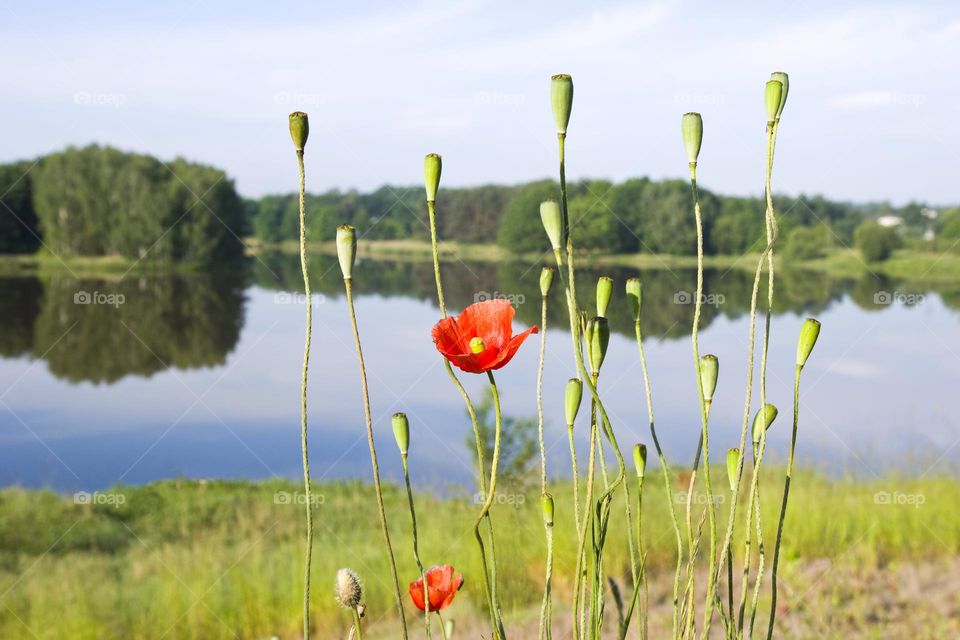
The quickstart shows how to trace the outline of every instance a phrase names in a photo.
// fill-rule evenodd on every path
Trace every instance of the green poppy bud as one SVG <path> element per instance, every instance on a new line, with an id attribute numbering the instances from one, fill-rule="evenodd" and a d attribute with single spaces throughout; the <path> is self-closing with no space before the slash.
<path id="1" fill-rule="evenodd" d="M 634 277 L 627 280 L 625 289 L 628 302 L 630 306 L 635 321 L 639 321 L 642 299 L 642 285 L 639 278 Z"/>
<path id="2" fill-rule="evenodd" d="M 572 108 L 573 92 L 573 84 L 571 76 L 564 74 L 560 74 L 552 76 L 551 85 L 551 103 L 554 116 L 557 126 L 557 130 L 559 134 L 566 134 Z"/>
<path id="3" fill-rule="evenodd" d="M 426 195 L 427 202 L 435 202 L 441 176 L 442 162 L 441 156 L 435 153 L 430 153 L 425 156 L 424 165 L 424 175 Z"/>
<path id="4" fill-rule="evenodd" d="M 444 630 L 445 632 L 444 637 L 450 639 L 454 637 L 455 624 L 453 619 L 449 619 L 444 622 Z"/>
<path id="5" fill-rule="evenodd" d="M 540 281 L 540 287 L 542 296 L 547 297 L 553 282 L 554 274 L 554 269 L 550 267 L 543 267 L 541 272 Z"/>
<path id="6" fill-rule="evenodd" d="M 352 225 L 342 225 L 337 228 L 336 235 L 336 242 L 337 252 L 344 280 L 351 279 L 352 275 L 352 269 L 355 262 L 357 247 L 355 229 Z"/>
<path id="7" fill-rule="evenodd" d="M 571 426 L 574 424 L 576 416 L 579 410 L 582 399 L 582 393 L 583 385 L 581 380 L 577 378 L 572 378 L 568 380 L 565 392 L 565 414 L 567 425 Z"/>
<path id="8" fill-rule="evenodd" d="M 399 412 L 393 415 L 392 420 L 392 428 L 400 453 L 404 456 L 408 454 L 409 440 L 409 423 L 405 413 Z"/>
<path id="9" fill-rule="evenodd" d="M 728 480 L 731 492 L 734 490 L 737 478 L 737 469 L 740 463 L 740 450 L 737 448 L 732 448 L 727 451 L 726 461 Z"/>
<path id="10" fill-rule="evenodd" d="M 770 79 L 780 81 L 782 85 L 782 88 L 780 104 L 775 118 L 779 121 L 782 115 L 788 95 L 789 85 L 789 81 L 788 74 L 784 72 L 773 72 Z"/>
<path id="11" fill-rule="evenodd" d="M 781 107 L 781 101 L 783 98 L 783 84 L 778 80 L 770 80 L 766 83 L 765 98 L 766 111 L 768 123 L 776 120 Z"/>
<path id="12" fill-rule="evenodd" d="M 543 493 L 541 497 L 541 508 L 544 522 L 547 527 L 553 527 L 554 523 L 554 501 L 553 496 L 549 493 Z"/>
<path id="13" fill-rule="evenodd" d="M 778 410 L 773 404 L 767 403 L 762 410 L 758 410 L 753 421 L 752 432 L 753 442 L 756 446 L 760 443 L 762 432 L 770 428 L 778 414 Z"/>
<path id="14" fill-rule="evenodd" d="M 604 276 L 598 279 L 596 290 L 596 300 L 597 316 L 606 317 L 607 313 L 607 309 L 611 298 L 613 286 L 613 282 L 612 278 Z"/>
<path id="15" fill-rule="evenodd" d="M 647 457 L 647 448 L 645 444 L 639 443 L 634 445 L 633 452 L 633 457 L 637 475 L 641 480 L 644 476 Z"/>
<path id="16" fill-rule="evenodd" d="M 609 325 L 607 318 L 598 316 L 587 321 L 585 334 L 587 345 L 588 358 L 591 368 L 593 374 L 599 373 L 601 367 L 605 357 L 609 343 L 610 334 Z"/>
<path id="17" fill-rule="evenodd" d="M 308 138 L 309 128 L 308 115 L 304 112 L 297 111 L 289 114 L 289 126 L 290 134 L 297 152 L 303 152 Z"/>
<path id="18" fill-rule="evenodd" d="M 554 200 L 549 200 L 541 203 L 540 208 L 540 213 L 542 222 L 554 251 L 560 251 L 563 233 L 562 213 L 559 204 Z"/>
<path id="19" fill-rule="evenodd" d="M 818 338 L 820 332 L 821 324 L 818 320 L 811 318 L 807 318 L 801 328 L 797 351 L 797 366 L 803 368 Z"/>
<path id="20" fill-rule="evenodd" d="M 718 358 L 714 355 L 708 354 L 701 357 L 700 370 L 700 381 L 704 399 L 707 403 L 712 401 L 718 378 L 718 371 L 719 367 Z"/>
<path id="21" fill-rule="evenodd" d="M 703 126 L 701 114 L 694 112 L 683 114 L 681 125 L 683 140 L 688 158 L 689 164 L 696 164 L 701 147 L 703 132 Z"/>

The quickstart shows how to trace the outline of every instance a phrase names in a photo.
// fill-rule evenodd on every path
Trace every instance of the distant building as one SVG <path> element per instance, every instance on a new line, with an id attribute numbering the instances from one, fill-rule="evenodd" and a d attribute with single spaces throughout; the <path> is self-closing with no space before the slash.
<path id="1" fill-rule="evenodd" d="M 935 237 L 935 233 L 933 227 L 928 227 L 925 231 L 923 237 L 924 241 L 932 241 Z"/>
<path id="2" fill-rule="evenodd" d="M 877 223 L 884 227 L 894 227 L 900 225 L 903 221 L 901 217 L 896 215 L 884 215 L 877 218 Z"/>
<path id="3" fill-rule="evenodd" d="M 939 214 L 939 210 L 932 208 L 926 207 L 921 210 L 922 215 L 929 219 L 933 220 L 937 218 Z"/>

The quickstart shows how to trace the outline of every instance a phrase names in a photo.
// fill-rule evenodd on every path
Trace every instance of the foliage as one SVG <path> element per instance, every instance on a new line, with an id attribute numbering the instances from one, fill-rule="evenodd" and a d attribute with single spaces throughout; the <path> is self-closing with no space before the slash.
<path id="1" fill-rule="evenodd" d="M 784 249 L 784 256 L 791 260 L 810 260 L 819 258 L 824 256 L 825 241 L 824 234 L 819 229 L 808 227 L 796 227 L 790 231 L 787 237 Z"/>
<path id="2" fill-rule="evenodd" d="M 869 221 L 858 226 L 854 235 L 855 246 L 860 250 L 863 257 L 867 262 L 883 261 L 889 258 L 895 249 L 899 247 L 901 243 L 896 231 L 892 228 L 884 227 L 875 222 Z"/>
<path id="3" fill-rule="evenodd" d="M 532 472 L 535 458 L 538 454 L 536 435 L 537 423 L 535 419 L 518 419 L 504 414 L 501 425 L 500 460 L 498 475 L 500 486 L 512 492 L 521 492 L 529 490 L 534 484 L 535 478 Z M 475 409 L 485 461 L 489 464 L 491 459 L 494 445 L 495 427 L 494 405 L 491 393 L 488 389 L 480 403 L 476 405 Z M 471 457 L 476 461 L 476 444 L 473 433 L 465 435 L 465 445 Z"/>

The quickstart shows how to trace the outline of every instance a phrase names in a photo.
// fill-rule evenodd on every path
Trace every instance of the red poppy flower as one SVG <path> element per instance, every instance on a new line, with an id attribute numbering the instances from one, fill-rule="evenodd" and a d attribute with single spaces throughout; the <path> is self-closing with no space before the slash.
<path id="1" fill-rule="evenodd" d="M 439 611 L 450 605 L 454 597 L 463 584 L 462 574 L 454 574 L 454 569 L 451 565 L 433 566 L 425 573 L 430 611 Z M 423 577 L 409 584 L 409 591 L 416 608 L 425 611 Z"/>
<path id="2" fill-rule="evenodd" d="M 432 336 L 439 352 L 461 370 L 472 373 L 482 373 L 501 368 L 510 361 L 526 338 L 532 333 L 537 333 L 538 329 L 534 326 L 519 334 L 512 335 L 512 322 L 515 312 L 509 301 L 502 299 L 493 299 L 469 305 L 458 317 L 444 318 L 433 327 Z"/>

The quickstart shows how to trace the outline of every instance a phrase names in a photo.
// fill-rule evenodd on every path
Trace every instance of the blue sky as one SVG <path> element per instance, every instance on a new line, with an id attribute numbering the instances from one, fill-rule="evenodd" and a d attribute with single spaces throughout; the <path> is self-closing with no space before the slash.
<path id="1" fill-rule="evenodd" d="M 699 174 L 703 185 L 728 194 L 760 193 L 764 145 L 763 84 L 772 70 L 789 71 L 792 86 L 778 144 L 777 188 L 788 193 L 820 193 L 839 200 L 950 203 L 960 200 L 954 178 L 960 159 L 960 72 L 960 6 L 946 2 L 779 3 L 609 2 L 497 2 L 481 0 L 388 3 L 20 2 L 0 0 L 2 161 L 33 157 L 71 144 L 104 143 L 169 158 L 179 155 L 225 168 L 245 196 L 294 190 L 296 182 L 293 154 L 286 130 L 286 113 L 297 108 L 311 113 L 307 187 L 313 190 L 419 183 L 423 154 L 434 151 L 444 155 L 444 183 L 453 186 L 519 182 L 554 175 L 555 145 L 548 99 L 549 75 L 563 71 L 574 76 L 576 95 L 568 142 L 570 177 L 684 176 L 686 169 L 678 125 L 683 111 L 700 110 L 706 125 Z"/>

